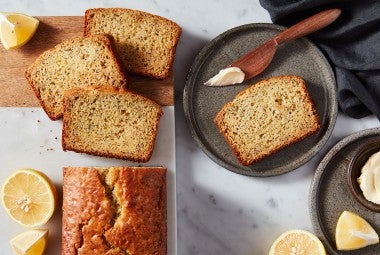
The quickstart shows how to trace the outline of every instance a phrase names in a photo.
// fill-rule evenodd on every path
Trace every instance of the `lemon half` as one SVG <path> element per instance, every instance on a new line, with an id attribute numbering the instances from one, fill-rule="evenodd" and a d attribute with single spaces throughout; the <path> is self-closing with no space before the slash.
<path id="1" fill-rule="evenodd" d="M 335 236 L 337 249 L 340 250 L 353 250 L 357 249 L 373 244 L 379 243 L 379 236 L 368 222 L 358 215 L 352 212 L 348 211 L 343 211 L 339 218 L 337 223 Z"/>
<path id="2" fill-rule="evenodd" d="M 33 17 L 24 14 L 16 13 L 0 13 L 0 39 L 5 49 L 9 50 L 10 49 L 15 49 L 20 47 L 28 42 L 32 38 L 35 33 L 37 29 L 39 24 L 39 20 Z"/>
<path id="3" fill-rule="evenodd" d="M 1 194 L 1 198 L 4 206 L 7 212 L 12 219 L 22 225 L 28 227 L 35 227 L 43 225 L 51 218 L 55 210 L 57 198 L 57 193 L 55 188 L 50 179 L 46 175 L 39 171 L 31 169 L 20 169 L 10 176 L 7 179 L 2 187 Z"/>
<path id="4" fill-rule="evenodd" d="M 297 229 L 293 229 L 287 231 L 282 234 L 276 239 L 272 245 L 270 250 L 269 255 L 282 255 L 286 254 L 303 255 L 326 255 L 326 252 L 324 246 L 320 240 L 312 233 L 305 230 Z"/>
<path id="5" fill-rule="evenodd" d="M 10 240 L 10 243 L 13 249 L 17 255 L 42 255 L 46 247 L 48 234 L 48 230 L 46 229 L 34 229 L 36 230 L 32 230 L 26 231 L 16 236 Z"/>

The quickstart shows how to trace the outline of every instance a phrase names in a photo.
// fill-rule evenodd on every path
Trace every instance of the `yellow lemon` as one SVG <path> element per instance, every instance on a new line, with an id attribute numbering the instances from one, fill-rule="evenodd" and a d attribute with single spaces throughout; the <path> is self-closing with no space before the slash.
<path id="1" fill-rule="evenodd" d="M 39 22 L 36 18 L 26 15 L 18 13 L 0 13 L 0 40 L 4 47 L 8 50 L 17 48 L 23 45 L 29 41 L 35 33 L 38 27 Z"/>
<path id="2" fill-rule="evenodd" d="M 48 229 L 34 229 L 36 230 L 32 230 L 26 231 L 18 235 L 12 239 L 11 238 L 10 243 L 17 255 L 42 255 L 46 247 L 48 233 Z"/>
<path id="3" fill-rule="evenodd" d="M 336 245 L 338 250 L 352 250 L 357 249 L 373 244 L 379 243 L 379 236 L 368 222 L 358 215 L 352 212 L 347 211 L 343 211 L 338 220 L 335 233 Z"/>
<path id="4" fill-rule="evenodd" d="M 20 169 L 10 176 L 7 179 L 2 187 L 1 193 L 1 197 L 4 207 L 11 218 L 20 224 L 27 227 L 34 227 L 44 225 L 52 216 L 56 207 L 57 193 L 55 188 L 51 181 L 46 175 L 39 171 L 31 169 Z"/>
<path id="5" fill-rule="evenodd" d="M 271 247 L 269 255 L 282 255 L 286 254 L 293 255 L 326 255 L 326 252 L 324 246 L 320 240 L 313 234 L 307 231 L 298 229 L 292 229 L 294 230 L 289 230 L 280 235 L 274 242 Z"/>

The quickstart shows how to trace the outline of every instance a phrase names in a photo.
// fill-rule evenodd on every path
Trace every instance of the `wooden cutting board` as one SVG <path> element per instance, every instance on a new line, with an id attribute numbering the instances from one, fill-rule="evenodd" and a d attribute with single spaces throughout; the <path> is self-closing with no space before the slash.
<path id="1" fill-rule="evenodd" d="M 29 86 L 24 76 L 25 71 L 30 64 L 43 52 L 51 48 L 65 40 L 83 35 L 84 17 L 80 16 L 43 16 L 37 17 L 40 21 L 38 29 L 32 40 L 19 49 L 6 51 L 1 45 L 0 48 L 0 107 L 29 107 L 40 106 L 38 100 Z M 128 75 L 129 89 L 151 98 L 163 106 L 170 106 L 174 105 L 174 81 L 173 72 L 166 80 L 157 80 L 139 76 Z"/>

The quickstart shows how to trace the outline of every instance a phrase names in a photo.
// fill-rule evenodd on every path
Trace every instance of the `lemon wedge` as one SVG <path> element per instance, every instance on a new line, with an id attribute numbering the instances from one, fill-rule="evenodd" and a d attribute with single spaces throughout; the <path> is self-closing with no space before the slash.
<path id="1" fill-rule="evenodd" d="M 31 169 L 20 169 L 10 176 L 7 179 L 2 187 L 1 194 L 1 198 L 4 206 L 7 212 L 12 219 L 22 225 L 28 227 L 36 227 L 45 224 L 52 216 L 55 210 L 57 198 L 57 193 L 55 188 L 50 179 L 46 175 L 39 171 Z"/>
<path id="2" fill-rule="evenodd" d="M 368 222 L 364 219 L 358 215 L 352 212 L 348 211 L 343 211 L 338 220 L 335 233 L 336 245 L 338 250 L 353 250 L 365 247 L 366 246 L 379 243 L 379 236 Z"/>
<path id="3" fill-rule="evenodd" d="M 27 43 L 33 36 L 38 28 L 39 22 L 36 18 L 23 14 L 17 13 L 0 13 L 0 40 L 3 45 L 7 50 L 11 49 L 15 49 Z"/>
<path id="4" fill-rule="evenodd" d="M 272 245 L 270 250 L 269 255 L 281 255 L 285 254 L 298 255 L 326 255 L 326 252 L 324 246 L 320 240 L 316 236 L 310 232 L 304 230 L 298 229 L 293 229 L 287 231 L 282 234 L 276 239 Z"/>
<path id="5" fill-rule="evenodd" d="M 36 230 L 32 230 L 26 231 L 16 236 L 12 239 L 11 238 L 10 243 L 12 247 L 17 255 L 42 255 L 46 247 L 47 242 L 48 230 L 46 229 L 34 229 Z"/>

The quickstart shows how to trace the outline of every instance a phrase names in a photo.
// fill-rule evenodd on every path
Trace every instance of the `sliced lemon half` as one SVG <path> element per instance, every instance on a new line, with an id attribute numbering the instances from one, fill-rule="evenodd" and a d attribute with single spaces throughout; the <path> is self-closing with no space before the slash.
<path id="1" fill-rule="evenodd" d="M 1 194 L 1 198 L 6 211 L 13 220 L 26 227 L 35 227 L 43 225 L 51 218 L 55 210 L 57 198 L 57 193 L 55 188 L 50 179 L 46 175 L 39 171 L 31 169 L 20 169 L 10 176 L 7 179 L 2 187 Z"/>
<path id="2" fill-rule="evenodd" d="M 10 49 L 15 49 L 25 44 L 32 38 L 35 33 L 37 29 L 39 24 L 39 20 L 33 17 L 24 14 L 16 13 L 0 13 L 0 39 L 5 49 L 9 50 Z"/>
<path id="3" fill-rule="evenodd" d="M 294 229 L 286 231 L 282 234 L 276 239 L 272 245 L 270 250 L 269 255 L 282 255 L 286 254 L 299 255 L 326 255 L 326 252 L 324 246 L 320 240 L 315 235 L 308 231 L 299 229 Z"/>
<path id="4" fill-rule="evenodd" d="M 12 239 L 11 238 L 10 243 L 13 249 L 17 255 L 42 255 L 46 247 L 48 234 L 48 230 L 46 229 L 34 229 L 36 230 L 32 230 L 26 231 L 16 236 Z"/>
<path id="5" fill-rule="evenodd" d="M 338 250 L 353 250 L 365 247 L 366 246 L 379 243 L 379 236 L 368 222 L 364 219 L 358 215 L 352 212 L 348 211 L 343 211 L 338 220 L 335 233 L 336 245 Z"/>

